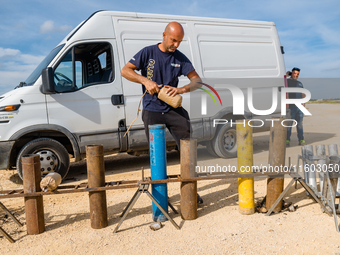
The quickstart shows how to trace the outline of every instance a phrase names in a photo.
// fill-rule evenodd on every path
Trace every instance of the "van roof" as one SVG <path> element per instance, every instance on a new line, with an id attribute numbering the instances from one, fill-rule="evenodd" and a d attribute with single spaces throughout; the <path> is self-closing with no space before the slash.
<path id="1" fill-rule="evenodd" d="M 104 16 L 128 18 L 149 19 L 157 20 L 158 19 L 163 21 L 166 20 L 173 21 L 177 21 L 182 22 L 181 21 L 207 22 L 217 24 L 226 24 L 239 25 L 262 26 L 275 26 L 275 22 L 264 21 L 244 20 L 234 19 L 216 18 L 212 18 L 192 16 L 169 15 L 163 14 L 140 13 L 132 12 L 108 11 L 101 10 L 96 12 L 95 12 L 89 16 L 86 20 L 80 23 L 76 28 L 71 31 L 59 45 L 65 43 L 71 39 L 87 22 L 99 16 Z"/>
<path id="2" fill-rule="evenodd" d="M 205 17 L 191 16 L 170 15 L 166 14 L 161 14 L 143 13 L 131 12 L 109 11 L 99 11 L 93 14 L 100 15 L 106 15 L 120 17 L 130 17 L 139 18 L 143 19 L 143 18 L 147 19 L 151 18 L 152 19 L 163 19 L 176 20 L 176 21 L 180 20 L 201 21 L 203 17 L 205 22 L 206 21 L 211 22 L 240 24 L 244 24 L 269 25 L 275 25 L 274 22 L 266 21 L 243 20 L 239 19 L 214 18 Z"/>

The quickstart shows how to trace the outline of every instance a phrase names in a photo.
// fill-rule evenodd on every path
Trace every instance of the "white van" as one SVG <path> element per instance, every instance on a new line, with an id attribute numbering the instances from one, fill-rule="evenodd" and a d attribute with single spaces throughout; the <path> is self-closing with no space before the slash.
<path id="1" fill-rule="evenodd" d="M 95 13 L 73 30 L 41 63 L 30 76 L 15 89 L 0 97 L 0 169 L 16 168 L 22 178 L 22 170 L 20 159 L 22 155 L 36 153 L 41 155 L 41 173 L 45 174 L 55 171 L 65 177 L 69 169 L 70 155 L 78 162 L 85 157 L 85 146 L 91 144 L 102 144 L 107 153 L 118 152 L 138 153 L 149 150 L 141 117 L 134 123 L 127 136 L 123 137 L 125 132 L 136 116 L 138 104 L 142 94 L 141 84 L 133 83 L 121 77 L 120 69 L 142 48 L 162 41 L 162 32 L 169 21 L 179 21 L 183 26 L 186 33 L 179 48 L 192 62 L 197 72 L 204 82 L 216 88 L 223 100 L 223 104 L 212 107 L 203 115 L 193 113 L 191 117 L 193 136 L 213 154 L 223 157 L 236 156 L 236 143 L 235 128 L 228 125 L 219 125 L 213 128 L 212 119 L 229 119 L 253 118 L 246 106 L 244 115 L 233 115 L 232 98 L 230 92 L 223 88 L 223 84 L 232 84 L 240 87 L 246 96 L 248 87 L 253 87 L 253 101 L 255 109 L 268 109 L 272 106 L 271 97 L 273 88 L 277 90 L 285 86 L 285 71 L 283 54 L 275 24 L 268 22 L 147 14 L 104 11 Z M 203 98 L 204 90 L 183 94 L 183 107 L 188 110 L 196 106 L 192 97 Z M 168 148 L 175 148 L 175 143 L 167 133 Z M 180 77 L 179 87 L 188 83 L 187 77 Z M 280 116 L 280 106 L 272 115 Z M 269 127 L 267 125 L 254 131 L 259 131 Z"/>

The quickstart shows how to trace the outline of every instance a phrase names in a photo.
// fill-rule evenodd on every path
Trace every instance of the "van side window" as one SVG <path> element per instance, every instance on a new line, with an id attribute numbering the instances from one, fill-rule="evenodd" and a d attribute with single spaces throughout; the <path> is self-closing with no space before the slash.
<path id="1" fill-rule="evenodd" d="M 87 43 L 85 44 L 80 44 L 73 47 L 63 58 L 54 71 L 55 88 L 57 92 L 69 92 L 81 89 L 85 87 L 98 84 L 109 83 L 114 80 L 114 71 L 112 57 L 112 50 L 109 43 Z"/>
<path id="2" fill-rule="evenodd" d="M 72 51 L 69 51 L 67 54 L 59 64 L 57 68 L 54 70 L 54 74 L 55 90 L 58 92 L 63 92 L 72 90 L 73 86 L 73 78 L 72 57 Z"/>

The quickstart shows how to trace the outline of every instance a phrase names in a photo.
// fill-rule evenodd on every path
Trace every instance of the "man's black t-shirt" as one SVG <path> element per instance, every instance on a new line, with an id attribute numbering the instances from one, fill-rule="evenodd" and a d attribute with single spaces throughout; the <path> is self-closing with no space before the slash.
<path id="1" fill-rule="evenodd" d="M 291 78 L 287 80 L 287 85 L 288 87 L 297 88 L 303 88 L 303 84 L 299 81 Z M 302 93 L 297 92 L 299 93 L 290 92 L 289 94 L 288 92 L 288 98 L 291 99 L 301 99 L 302 97 Z M 294 104 L 289 104 L 289 108 L 296 108 L 296 105 Z"/>
<path id="2" fill-rule="evenodd" d="M 287 80 L 287 85 L 288 87 L 299 88 L 303 88 L 303 84 L 299 81 L 295 79 L 291 79 L 291 78 Z M 297 93 L 292 92 L 288 93 L 289 98 L 292 99 L 301 99 L 302 97 L 302 93 Z"/>
<path id="3" fill-rule="evenodd" d="M 152 45 L 144 48 L 135 55 L 129 62 L 133 64 L 140 70 L 142 75 L 146 77 L 150 80 L 155 81 L 159 85 L 167 85 L 175 87 L 179 86 L 178 85 L 178 77 L 182 75 L 187 76 L 194 68 L 190 61 L 184 54 L 177 50 L 175 52 L 171 53 L 164 52 L 160 50 L 157 43 L 157 45 Z M 143 109 L 150 111 L 157 112 L 168 112 L 171 107 L 167 104 L 157 98 L 157 94 L 150 95 L 149 93 L 146 93 L 143 99 Z M 145 92 L 145 87 L 142 85 L 143 93 Z"/>

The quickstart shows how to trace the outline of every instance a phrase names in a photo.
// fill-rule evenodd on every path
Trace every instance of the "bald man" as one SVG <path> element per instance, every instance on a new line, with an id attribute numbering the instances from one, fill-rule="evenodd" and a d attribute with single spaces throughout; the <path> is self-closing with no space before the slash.
<path id="1" fill-rule="evenodd" d="M 184 36 L 184 31 L 182 26 L 177 22 L 172 22 L 167 25 L 163 34 L 163 39 L 161 43 L 143 48 L 125 65 L 121 71 L 122 76 L 131 81 L 142 84 L 143 94 L 146 90 L 148 91 L 143 98 L 143 106 L 142 119 L 144 123 L 145 131 L 148 141 L 149 139 L 149 132 L 148 125 L 159 124 L 165 124 L 168 129 L 174 138 L 176 142 L 178 149 L 180 149 L 180 139 L 190 139 L 190 120 L 187 112 L 183 107 L 174 108 L 162 101 L 158 99 L 157 94 L 161 85 L 167 88 L 167 93 L 172 96 L 189 92 L 193 90 L 200 85 L 196 82 L 202 82 L 190 61 L 184 54 L 177 50 Z M 182 75 L 186 76 L 190 79 L 190 83 L 178 89 L 178 77 Z M 141 75 L 137 74 L 135 70 L 141 70 Z"/>

